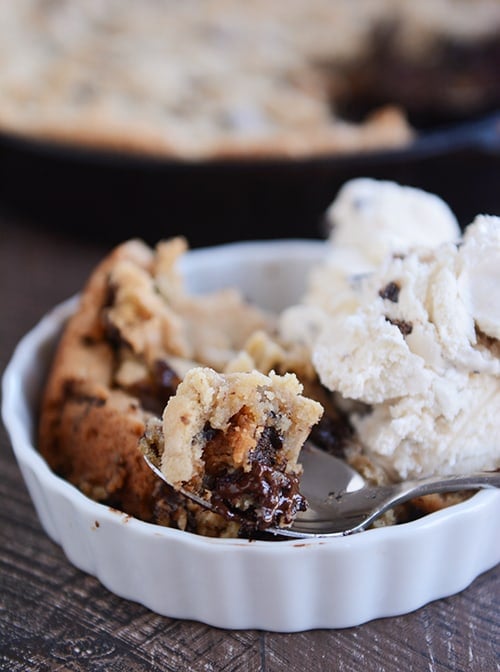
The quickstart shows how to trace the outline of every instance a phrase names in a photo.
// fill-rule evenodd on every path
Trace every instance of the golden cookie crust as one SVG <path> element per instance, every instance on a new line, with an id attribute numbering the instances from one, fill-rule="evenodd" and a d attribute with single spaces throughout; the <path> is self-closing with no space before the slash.
<path id="1" fill-rule="evenodd" d="M 262 328 L 268 319 L 232 292 L 229 305 L 235 312 L 231 320 L 226 318 L 218 332 L 213 326 L 220 304 L 227 301 L 226 293 L 212 293 L 207 300 L 185 295 L 176 268 L 177 260 L 187 247 L 181 238 L 158 243 L 154 250 L 139 240 L 130 240 L 114 249 L 93 271 L 80 296 L 76 311 L 67 322 L 56 351 L 41 402 L 38 441 L 39 450 L 54 471 L 71 482 L 91 498 L 111 505 L 143 520 L 160 521 L 187 529 L 203 529 L 205 533 L 223 534 L 229 524 L 216 516 L 208 516 L 163 485 L 145 464 L 139 446 L 148 418 L 159 415 L 187 369 L 198 364 L 194 358 L 201 354 L 193 323 L 212 325 L 208 332 L 208 347 L 221 359 L 233 357 L 240 340 L 248 336 L 241 324 L 233 330 L 233 322 L 247 320 L 249 331 L 256 325 Z M 198 306 L 197 302 L 214 309 L 214 314 Z"/>

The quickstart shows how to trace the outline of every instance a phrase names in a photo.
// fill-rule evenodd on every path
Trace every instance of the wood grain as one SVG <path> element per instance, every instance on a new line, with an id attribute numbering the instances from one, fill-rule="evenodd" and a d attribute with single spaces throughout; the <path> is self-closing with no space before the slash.
<path id="1" fill-rule="evenodd" d="M 112 595 L 96 579 L 75 569 L 42 530 L 2 427 L 0 434 L 0 670 L 15 672 L 30 670 L 37 672 L 60 671 L 150 672 L 159 671 L 228 672 L 330 670 L 342 672 L 399 672 L 403 670 L 437 672 L 494 672 L 500 670 L 500 566 L 484 574 L 460 594 L 432 603 L 414 613 L 395 618 L 377 620 L 359 627 L 336 631 L 320 630 L 291 634 L 283 634 L 255 631 L 224 631 L 199 623 L 163 618 L 138 605 Z M 98 242 L 85 244 L 73 237 L 44 232 L 0 215 L 0 300 L 3 310 L 0 322 L 0 370 L 6 365 L 15 343 L 49 307 L 78 290 L 92 266 L 107 250 Z"/>

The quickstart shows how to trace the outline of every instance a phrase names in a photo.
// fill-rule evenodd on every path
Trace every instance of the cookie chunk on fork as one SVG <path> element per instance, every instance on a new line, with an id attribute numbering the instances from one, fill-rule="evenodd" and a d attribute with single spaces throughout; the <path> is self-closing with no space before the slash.
<path id="1" fill-rule="evenodd" d="M 306 509 L 306 502 L 300 491 L 301 468 L 297 458 L 313 426 L 321 417 L 323 410 L 319 403 L 302 396 L 302 385 L 294 374 L 278 375 L 271 371 L 268 376 L 257 371 L 221 374 L 208 367 L 195 367 L 188 372 L 165 408 L 162 421 L 152 418 L 148 423 L 141 444 L 142 449 L 161 470 L 166 479 L 174 488 L 187 490 L 206 500 L 212 508 L 227 518 L 239 521 L 243 528 L 263 530 L 270 527 L 285 527 L 291 525 L 298 511 Z"/>

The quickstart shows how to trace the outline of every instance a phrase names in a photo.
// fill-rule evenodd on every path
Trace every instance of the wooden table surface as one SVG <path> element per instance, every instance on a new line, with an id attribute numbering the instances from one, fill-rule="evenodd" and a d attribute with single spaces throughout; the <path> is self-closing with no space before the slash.
<path id="1" fill-rule="evenodd" d="M 358 627 L 334 631 L 320 630 L 291 634 L 280 634 L 258 631 L 225 631 L 202 624 L 160 617 L 141 606 L 114 596 L 92 577 L 74 568 L 42 529 L 18 469 L 3 425 L 0 434 L 0 670 L 15 672 L 23 670 L 120 671 L 188 670 L 209 672 L 230 671 L 319 670 L 400 672 L 404 670 L 493 672 L 500 669 L 500 566 L 480 576 L 463 593 L 435 602 L 405 616 L 373 621 Z M 102 242 L 85 242 L 71 233 L 69 224 L 67 234 L 44 231 L 4 214 L 0 216 L 0 343 L 0 371 L 4 369 L 17 341 L 51 306 L 77 291 L 93 266 L 110 247 Z"/>

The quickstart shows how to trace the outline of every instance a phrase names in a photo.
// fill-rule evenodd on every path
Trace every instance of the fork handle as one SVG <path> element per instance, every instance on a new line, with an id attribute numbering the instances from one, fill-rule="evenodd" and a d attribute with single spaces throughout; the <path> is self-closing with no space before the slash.
<path id="1" fill-rule="evenodd" d="M 446 477 L 436 476 L 408 481 L 403 482 L 394 486 L 390 486 L 393 490 L 393 496 L 391 497 L 392 505 L 406 501 L 413 498 L 429 494 L 436 494 L 446 492 L 451 492 L 461 490 L 468 490 L 500 487 L 500 470 L 493 471 L 481 471 L 466 475 L 455 475 Z M 370 490 L 376 490 L 376 488 L 367 488 Z"/>
<path id="2" fill-rule="evenodd" d="M 343 536 L 365 530 L 386 511 L 415 497 L 437 493 L 500 487 L 500 470 L 495 471 L 478 472 L 464 476 L 460 475 L 448 477 L 432 477 L 383 486 L 368 486 L 355 491 L 334 495 L 322 503 L 311 503 L 314 512 L 311 517 L 306 510 L 304 515 L 299 515 L 291 529 L 282 532 L 288 537 Z"/>
<path id="3" fill-rule="evenodd" d="M 407 481 L 386 486 L 378 486 L 368 487 L 352 494 L 348 493 L 338 499 L 334 505 L 338 507 L 338 513 L 345 515 L 348 511 L 352 517 L 353 526 L 348 533 L 364 530 L 384 513 L 398 504 L 402 504 L 414 498 L 431 494 L 500 487 L 500 470 L 494 471 L 481 471 L 466 475 L 456 475 L 447 477 L 437 476 Z"/>

